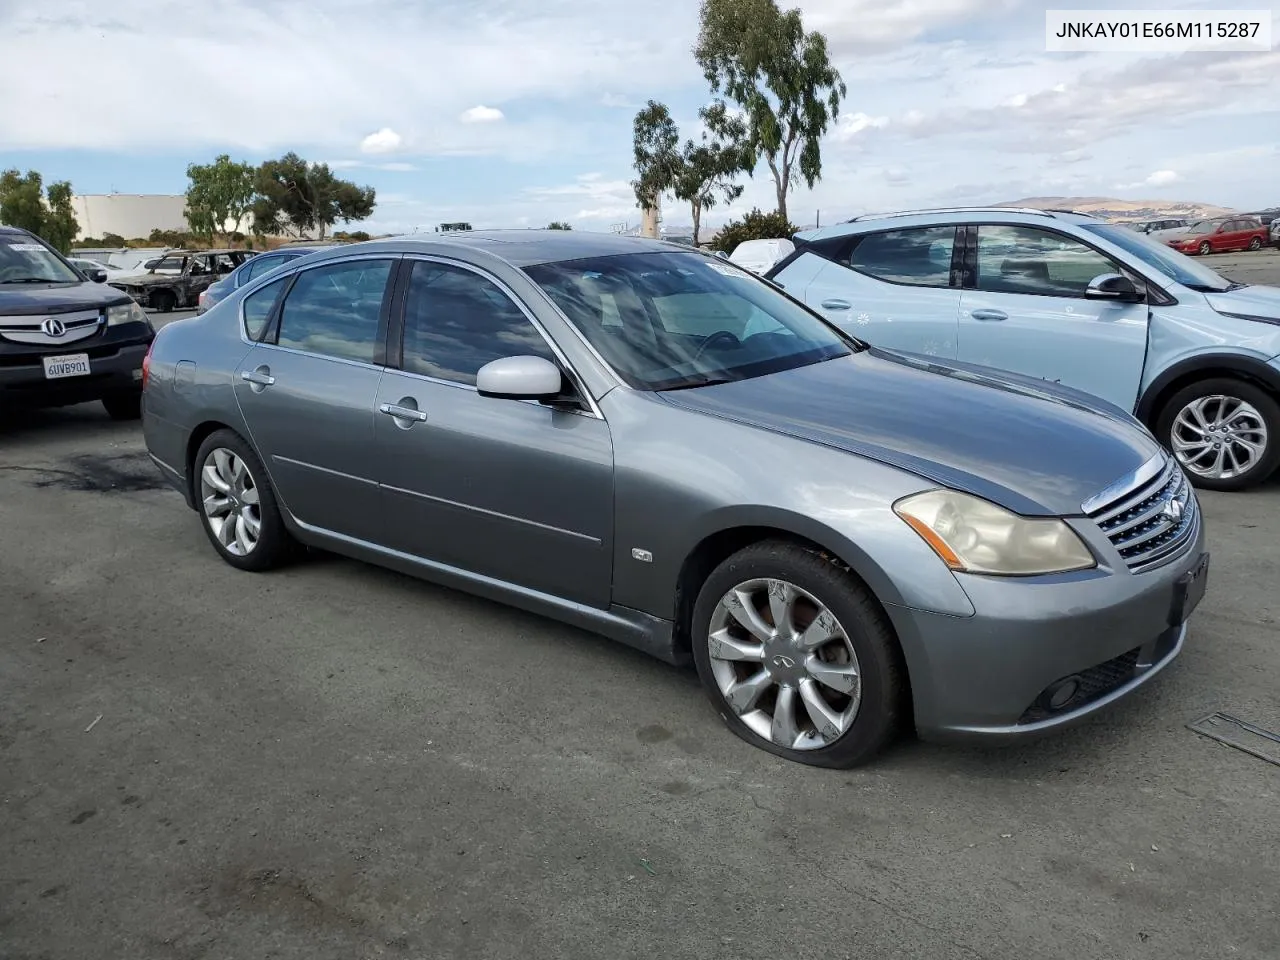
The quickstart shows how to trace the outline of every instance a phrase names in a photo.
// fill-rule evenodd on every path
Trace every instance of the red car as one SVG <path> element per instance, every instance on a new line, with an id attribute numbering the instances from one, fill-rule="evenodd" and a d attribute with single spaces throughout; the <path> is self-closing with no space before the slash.
<path id="1" fill-rule="evenodd" d="M 1203 220 L 1194 224 L 1181 234 L 1166 240 L 1167 244 L 1182 253 L 1206 255 L 1211 253 L 1238 250 L 1259 250 L 1268 240 L 1268 229 L 1255 217 L 1235 217 L 1212 220 Z"/>

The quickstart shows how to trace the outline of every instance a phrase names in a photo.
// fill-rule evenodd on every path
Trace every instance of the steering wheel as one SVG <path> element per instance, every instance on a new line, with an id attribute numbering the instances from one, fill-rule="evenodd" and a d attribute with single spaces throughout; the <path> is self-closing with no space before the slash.
<path id="1" fill-rule="evenodd" d="M 695 363 L 712 344 L 720 340 L 727 339 L 734 346 L 738 346 L 741 342 L 736 335 L 729 331 L 725 330 L 719 330 L 705 338 L 693 356 L 690 362 Z"/>

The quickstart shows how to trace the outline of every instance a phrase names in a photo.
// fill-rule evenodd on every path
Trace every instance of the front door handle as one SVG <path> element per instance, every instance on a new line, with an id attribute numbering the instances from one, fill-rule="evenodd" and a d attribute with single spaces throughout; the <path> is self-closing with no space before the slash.
<path id="1" fill-rule="evenodd" d="M 262 365 L 251 371 L 242 371 L 241 375 L 241 379 L 249 383 L 255 392 L 260 392 L 266 387 L 275 384 L 275 378 L 270 374 L 268 366 Z"/>
<path id="2" fill-rule="evenodd" d="M 821 308 L 829 310 L 847 310 L 851 308 L 850 302 L 842 299 L 828 299 L 821 302 Z"/>
<path id="3" fill-rule="evenodd" d="M 406 420 L 416 422 L 425 422 L 428 418 L 426 413 L 415 408 L 398 404 L 384 403 L 379 406 L 379 411 L 399 420 Z"/>
<path id="4" fill-rule="evenodd" d="M 1008 319 L 1008 314 L 1003 311 L 996 309 L 978 309 L 971 312 L 971 317 L 976 320 L 985 321 L 1002 321 Z"/>

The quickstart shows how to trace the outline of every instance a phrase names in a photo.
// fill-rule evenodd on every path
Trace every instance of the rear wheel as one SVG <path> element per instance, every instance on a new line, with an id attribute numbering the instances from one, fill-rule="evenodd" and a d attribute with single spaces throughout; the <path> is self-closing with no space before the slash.
<path id="1" fill-rule="evenodd" d="M 229 564 L 242 570 L 262 571 L 283 565 L 297 553 L 297 545 L 285 527 L 277 501 L 261 461 L 250 445 L 232 430 L 218 430 L 203 442 L 195 458 L 195 491 L 204 530 L 220 556 Z"/>
<path id="2" fill-rule="evenodd" d="M 1230 378 L 1214 378 L 1189 385 L 1168 400 L 1157 420 L 1157 436 L 1172 451 L 1196 487 L 1235 492 L 1267 480 L 1280 464 L 1280 406 L 1275 397 L 1253 384 Z"/>
<path id="3" fill-rule="evenodd" d="M 844 569 L 805 547 L 781 541 L 768 541 L 745 548 L 724 561 L 706 580 L 696 602 L 691 623 L 694 659 L 706 693 L 730 729 L 746 741 L 783 758 L 815 766 L 849 768 L 871 760 L 897 731 L 902 706 L 905 674 L 898 645 L 886 617 L 868 590 Z"/>
<path id="4" fill-rule="evenodd" d="M 139 419 L 141 415 L 141 391 L 137 391 L 129 393 L 112 395 L 102 398 L 102 403 L 107 413 L 112 419 L 122 421 Z"/>

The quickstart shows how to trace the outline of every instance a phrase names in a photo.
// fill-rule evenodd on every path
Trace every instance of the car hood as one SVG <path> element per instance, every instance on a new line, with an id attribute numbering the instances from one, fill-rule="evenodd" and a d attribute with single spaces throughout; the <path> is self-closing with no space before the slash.
<path id="1" fill-rule="evenodd" d="M 32 284 L 14 285 L 0 285 L 0 316 L 14 316 L 46 315 L 99 308 L 128 302 L 128 298 L 118 290 L 107 285 L 89 281 L 76 283 L 41 285 Z"/>
<path id="2" fill-rule="evenodd" d="M 1280 321 L 1280 287 L 1257 285 L 1248 285 L 1235 290 L 1218 293 L 1205 293 L 1206 298 L 1211 306 L 1220 313 L 1263 317 Z"/>
<path id="3" fill-rule="evenodd" d="M 110 278 L 109 282 L 126 284 L 132 286 L 146 286 L 174 279 L 178 274 L 160 274 L 149 272 L 145 272 Z"/>
<path id="4" fill-rule="evenodd" d="M 904 469 L 941 485 L 981 496 L 1023 515 L 1079 515 L 1085 502 L 1159 453 L 1160 448 L 1148 431 L 1118 408 L 1084 394 L 1041 381 L 976 366 L 872 349 L 842 358 L 743 381 L 660 393 L 664 400 L 679 407 L 806 439 Z"/>

